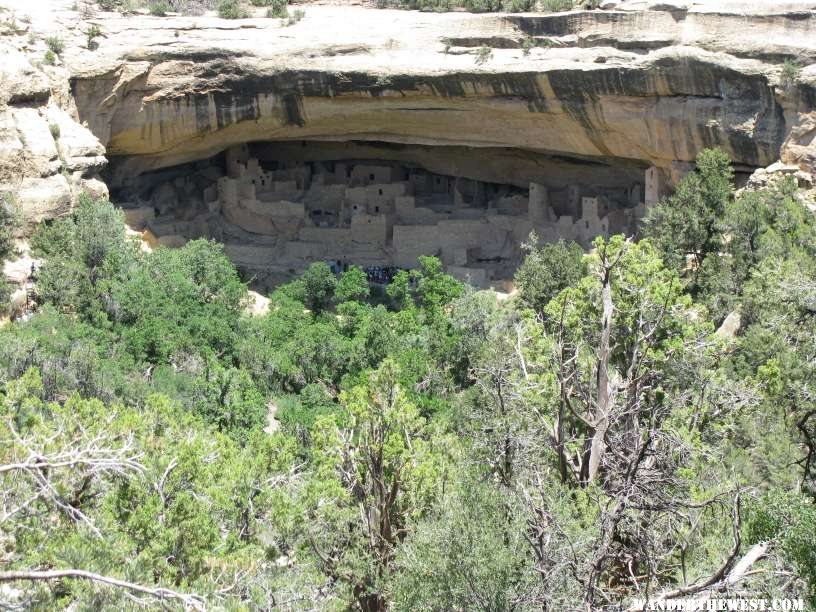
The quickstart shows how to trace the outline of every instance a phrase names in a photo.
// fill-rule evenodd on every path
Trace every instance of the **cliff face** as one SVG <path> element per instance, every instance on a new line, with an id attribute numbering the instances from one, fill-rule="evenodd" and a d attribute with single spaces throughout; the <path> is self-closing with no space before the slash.
<path id="1" fill-rule="evenodd" d="M 106 144 L 110 156 L 127 156 L 114 178 L 209 156 L 229 145 L 252 140 L 360 140 L 479 147 L 509 147 L 560 155 L 632 161 L 669 168 L 673 162 L 692 161 L 701 148 L 717 145 L 727 150 L 737 164 L 753 167 L 772 164 L 796 119 L 797 105 L 808 97 L 780 85 L 783 58 L 811 61 L 816 57 L 816 20 L 812 11 L 789 9 L 759 16 L 702 7 L 681 11 L 599 11 L 544 15 L 440 14 L 308 6 L 304 20 L 288 28 L 277 20 L 253 19 L 235 23 L 209 19 L 105 18 L 107 38 L 91 58 L 85 52 L 67 60 L 73 68 L 72 89 L 80 115 Z M 492 53 L 482 64 L 476 61 L 480 47 Z"/>
<path id="2" fill-rule="evenodd" d="M 739 167 L 766 166 L 781 157 L 812 171 L 816 74 L 816 55 L 816 5 L 812 2 L 765 3 L 760 7 L 732 2 L 662 3 L 651 10 L 646 2 L 623 2 L 610 11 L 512 15 L 432 14 L 353 7 L 305 6 L 306 17 L 288 28 L 277 19 L 258 18 L 230 21 L 211 17 L 154 17 L 98 12 L 82 20 L 64 0 L 52 0 L 36 8 L 11 0 L 20 13 L 32 12 L 30 29 L 59 34 L 66 43 L 58 76 L 71 84 L 63 102 L 106 148 L 108 157 L 117 160 L 109 179 L 114 186 L 137 173 L 208 157 L 234 144 L 258 140 L 363 141 L 512 149 L 616 165 L 654 165 L 670 170 L 673 164 L 692 161 L 701 148 L 717 145 L 727 150 Z M 792 82 L 784 82 L 783 60 L 794 60 L 803 67 Z M 102 31 L 94 50 L 88 50 L 85 32 L 92 23 Z M 468 163 L 470 175 L 479 175 L 478 164 Z M 492 177 L 498 169 L 487 164 L 483 171 Z"/>
<path id="3" fill-rule="evenodd" d="M 67 85 L 67 74 L 50 66 L 46 71 L 31 64 L 25 52 L 0 36 L 0 126 L 0 196 L 9 196 L 19 207 L 28 223 L 32 223 L 64 214 L 84 191 L 96 196 L 105 196 L 108 192 L 106 185 L 99 179 L 98 173 L 107 163 L 104 147 L 88 129 L 80 124 L 75 110 L 59 84 Z M 22 23 L 21 34 L 26 32 L 27 26 Z"/>

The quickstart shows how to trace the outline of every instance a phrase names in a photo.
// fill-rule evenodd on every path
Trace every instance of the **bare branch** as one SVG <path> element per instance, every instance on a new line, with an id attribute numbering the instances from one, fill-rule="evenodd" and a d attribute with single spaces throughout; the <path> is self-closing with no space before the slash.
<path id="1" fill-rule="evenodd" d="M 115 587 L 151 596 L 160 599 L 173 599 L 178 600 L 188 609 L 203 611 L 206 609 L 203 598 L 197 595 L 181 593 L 162 587 L 150 587 L 78 569 L 67 569 L 63 570 L 55 570 L 39 571 L 35 570 L 9 571 L 0 572 L 0 582 L 27 581 L 47 581 L 67 578 L 82 579 L 105 584 Z"/>

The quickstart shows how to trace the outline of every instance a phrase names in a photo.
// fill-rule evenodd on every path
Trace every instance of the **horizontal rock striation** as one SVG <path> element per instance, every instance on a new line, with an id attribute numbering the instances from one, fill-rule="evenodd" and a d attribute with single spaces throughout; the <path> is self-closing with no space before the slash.
<path id="1" fill-rule="evenodd" d="M 229 147 L 247 142 L 366 142 L 441 148 L 425 160 L 441 172 L 517 185 L 558 179 L 566 164 L 578 178 L 594 163 L 602 175 L 654 165 L 667 171 L 692 161 L 703 147 L 720 146 L 732 156 L 738 169 L 749 170 L 783 159 L 814 171 L 813 114 L 816 85 L 816 16 L 812 2 L 768 2 L 757 5 L 727 0 L 652 3 L 636 0 L 603 3 L 615 10 L 517 14 L 426 13 L 331 6 L 305 6 L 305 18 L 289 27 L 257 10 L 254 18 L 230 21 L 211 16 L 163 18 L 102 12 L 81 16 L 69 0 L 37 3 L 9 0 L 13 9 L 30 15 L 28 32 L 60 36 L 66 45 L 54 68 L 35 67 L 42 43 L 16 50 L 7 63 L 14 75 L 6 104 L 34 108 L 49 123 L 56 105 L 78 119 L 105 148 L 77 144 L 78 156 L 58 150 L 56 159 L 41 126 L 31 126 L 32 144 L 23 141 L 17 114 L 0 110 L 3 154 L 19 161 L 18 177 L 45 179 L 57 164 L 67 173 L 89 178 L 110 159 L 109 182 L 113 188 L 144 172 L 211 157 Z M 88 45 L 85 32 L 92 23 L 102 31 L 94 45 Z M 483 151 L 483 163 L 474 162 L 474 151 Z"/>
<path id="2" fill-rule="evenodd" d="M 84 192 L 97 196 L 107 196 L 107 186 L 99 178 L 99 173 L 107 164 L 104 147 L 88 128 L 79 123 L 72 105 L 62 104 L 54 90 L 62 83 L 67 89 L 67 75 L 56 68 L 45 69 L 32 63 L 26 53 L 20 50 L 14 42 L 0 39 L 0 52 L 5 60 L 0 65 L 0 143 L 0 195 L 18 206 L 25 226 L 65 214 Z M 22 33 L 29 29 L 25 26 Z"/>
<path id="3" fill-rule="evenodd" d="M 798 8 L 752 14 L 706 5 L 681 11 L 579 11 L 566 14 L 516 15 L 429 14 L 330 7 L 307 7 L 305 20 L 289 28 L 275 20 L 251 19 L 236 23 L 210 18 L 99 17 L 108 33 L 99 50 L 67 57 L 73 72 L 72 91 L 81 117 L 119 160 L 111 177 L 115 184 L 132 174 L 207 157 L 232 145 L 255 140 L 349 140 L 471 147 L 503 147 L 547 154 L 665 167 L 693 160 L 699 150 L 713 145 L 726 149 L 738 165 L 757 168 L 774 162 L 808 100 L 808 80 L 783 88 L 781 61 L 793 58 L 803 64 L 813 60 L 816 49 L 816 18 L 804 3 Z M 476 53 L 482 47 L 490 49 L 487 61 L 478 63 Z"/>

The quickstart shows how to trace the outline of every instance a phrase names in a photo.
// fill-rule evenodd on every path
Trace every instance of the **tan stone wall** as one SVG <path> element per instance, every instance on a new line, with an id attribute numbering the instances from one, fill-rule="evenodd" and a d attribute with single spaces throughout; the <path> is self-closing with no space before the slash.
<path id="1" fill-rule="evenodd" d="M 225 252 L 230 259 L 238 265 L 242 266 L 259 267 L 270 266 L 279 262 L 281 254 L 279 248 L 272 246 L 266 246 L 248 245 L 232 243 L 228 243 L 224 245 Z"/>
<path id="2" fill-rule="evenodd" d="M 549 199 L 549 192 L 546 186 L 539 183 L 531 182 L 529 186 L 529 218 L 532 223 L 537 224 L 545 223 L 554 219 L 554 215 L 551 210 Z"/>
<path id="3" fill-rule="evenodd" d="M 645 171 L 645 189 L 644 200 L 647 205 L 656 203 L 666 194 L 666 181 L 662 169 L 652 166 Z"/>
<path id="4" fill-rule="evenodd" d="M 514 247 L 518 246 L 527 239 L 534 226 L 528 219 L 524 217 L 505 215 L 489 215 L 488 219 L 491 224 L 502 229 L 509 234 Z"/>
<path id="5" fill-rule="evenodd" d="M 316 185 L 313 183 L 311 187 L 304 196 L 304 200 L 310 209 L 328 210 L 337 212 L 340 210 L 345 194 L 345 185 L 338 184 L 328 185 Z"/>
<path id="6" fill-rule="evenodd" d="M 360 214 L 354 215 L 351 219 L 351 239 L 355 242 L 368 242 L 383 246 L 391 239 L 391 229 L 393 225 L 393 216 L 389 215 L 374 215 Z"/>
<path id="7" fill-rule="evenodd" d="M 322 259 L 327 256 L 327 243 L 307 242 L 300 240 L 287 242 L 285 246 L 285 252 L 286 258 L 290 260 L 295 259 L 305 261 L 312 261 Z"/>
<path id="8" fill-rule="evenodd" d="M 355 164 L 351 171 L 350 182 L 351 186 L 365 186 L 375 184 L 385 184 L 405 180 L 405 173 L 403 169 L 395 166 L 383 165 Z"/>
<path id="9" fill-rule="evenodd" d="M 416 267 L 418 255 L 437 255 L 439 251 L 439 226 L 426 226 L 394 225 L 393 233 L 394 262 L 396 266 L 406 268 Z"/>
<path id="10" fill-rule="evenodd" d="M 346 189 L 345 196 L 347 201 L 353 206 L 358 206 L 360 212 L 367 212 L 370 214 L 374 214 L 378 212 L 389 212 L 393 210 L 393 205 L 395 198 L 402 196 L 409 195 L 410 187 L 409 183 L 379 184 L 363 187 L 350 187 Z"/>
<path id="11" fill-rule="evenodd" d="M 324 243 L 333 247 L 340 247 L 348 244 L 351 240 L 351 230 L 346 228 L 331 228 L 309 227 L 302 227 L 298 234 L 298 239 L 302 241 Z"/>
<path id="12" fill-rule="evenodd" d="M 241 178 L 246 172 L 246 168 L 249 157 L 248 145 L 244 144 L 231 147 L 225 152 L 226 163 L 227 167 L 227 173 L 230 178 Z"/>
<path id="13" fill-rule="evenodd" d="M 433 225 L 446 216 L 437 213 L 430 209 L 425 207 L 416 207 L 416 201 L 414 196 L 404 196 L 395 198 L 395 210 L 398 221 L 404 225 Z"/>
<path id="14" fill-rule="evenodd" d="M 439 241 L 438 245 L 442 253 L 442 259 L 445 264 L 453 262 L 456 249 L 478 249 L 481 257 L 501 257 L 508 242 L 508 232 L 484 220 L 450 220 L 437 223 Z"/>

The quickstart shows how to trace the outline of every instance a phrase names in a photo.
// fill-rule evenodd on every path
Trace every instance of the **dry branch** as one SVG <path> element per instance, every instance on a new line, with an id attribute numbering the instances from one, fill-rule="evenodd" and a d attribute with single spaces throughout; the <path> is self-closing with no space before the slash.
<path id="1" fill-rule="evenodd" d="M 187 609 L 200 610 L 206 610 L 203 598 L 197 595 L 181 593 L 162 587 L 150 587 L 95 573 L 76 569 L 65 569 L 63 570 L 48 570 L 44 571 L 30 570 L 0 572 L 0 582 L 27 581 L 44 581 L 57 580 L 65 578 L 82 579 L 105 584 L 115 587 L 161 599 L 172 599 L 180 601 Z"/>

